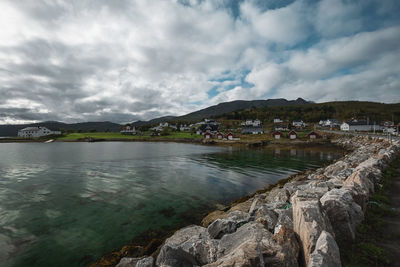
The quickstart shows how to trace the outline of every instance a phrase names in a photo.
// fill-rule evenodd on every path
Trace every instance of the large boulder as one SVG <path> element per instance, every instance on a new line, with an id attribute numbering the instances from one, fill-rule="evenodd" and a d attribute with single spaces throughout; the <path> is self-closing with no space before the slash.
<path id="1" fill-rule="evenodd" d="M 347 178 L 344 184 L 345 187 L 353 187 L 356 185 L 357 189 L 355 190 L 363 192 L 362 193 L 362 195 L 364 195 L 368 198 L 370 195 L 374 193 L 374 184 L 372 179 L 371 181 L 371 174 L 368 169 L 358 169 L 351 175 Z"/>
<path id="2" fill-rule="evenodd" d="M 281 249 L 277 254 L 277 256 L 280 260 L 283 266 L 298 266 L 298 260 L 299 256 L 300 248 L 298 241 L 294 232 L 292 228 L 289 228 L 283 225 L 279 225 L 277 231 L 274 235 L 274 239 L 281 248 Z"/>
<path id="3" fill-rule="evenodd" d="M 278 216 L 274 210 L 269 208 L 266 204 L 258 209 L 257 210 L 254 215 L 254 220 L 263 224 L 265 228 L 269 230 L 271 232 L 273 232 L 274 229 L 278 219 Z"/>
<path id="4" fill-rule="evenodd" d="M 218 241 L 210 238 L 206 228 L 198 226 L 190 226 L 177 231 L 174 235 L 167 239 L 161 249 L 156 262 L 157 265 L 168 266 L 184 266 L 203 265 L 215 261 L 218 243 Z"/>
<path id="5" fill-rule="evenodd" d="M 282 188 L 276 187 L 270 191 L 267 195 L 265 199 L 265 201 L 269 203 L 280 202 L 288 202 L 290 198 L 290 194 L 288 190 L 286 188 Z"/>
<path id="6" fill-rule="evenodd" d="M 310 256 L 309 262 L 307 266 L 310 267 L 322 267 L 320 266 L 329 267 L 340 267 L 341 265 L 339 249 L 335 240 L 332 235 L 328 232 L 322 231 L 320 235 L 316 244 L 315 250 L 313 252 Z"/>
<path id="7" fill-rule="evenodd" d="M 303 254 L 306 264 L 308 264 L 309 260 L 309 256 L 314 249 L 318 239 L 322 231 L 332 232 L 332 227 L 327 216 L 322 208 L 318 198 L 313 197 L 313 195 L 303 195 L 298 190 L 292 198 L 293 212 L 293 218 L 294 230 L 299 237 L 301 242 Z"/>
<path id="8" fill-rule="evenodd" d="M 296 259 L 292 258 L 295 253 L 290 254 L 285 254 L 285 250 L 275 241 L 273 235 L 262 226 L 264 225 L 254 222 L 249 222 L 241 227 L 234 233 L 224 235 L 221 240 L 218 249 L 219 256 L 217 261 L 207 265 L 208 267 L 221 266 L 259 266 L 262 261 L 265 266 L 298 266 L 296 265 L 281 265 L 286 263 L 282 259 L 289 259 L 287 263 L 297 263 Z"/>
<path id="9" fill-rule="evenodd" d="M 143 258 L 135 258 L 125 257 L 120 260 L 120 262 L 115 266 L 118 267 L 136 267 L 137 262 Z"/>
<path id="10" fill-rule="evenodd" d="M 237 228 L 244 224 L 248 222 L 250 218 L 249 214 L 239 211 L 235 211 L 230 213 L 226 219 L 218 219 L 216 220 L 208 226 L 207 230 L 211 239 L 220 239 L 223 235 L 227 233 L 231 233 L 235 232 Z"/>
<path id="11" fill-rule="evenodd" d="M 135 258 L 125 257 L 120 260 L 120 262 L 115 266 L 118 267 L 152 267 L 153 265 L 153 257 L 145 257 Z"/>
<path id="12" fill-rule="evenodd" d="M 334 189 L 326 193 L 320 200 L 321 203 L 324 210 L 328 216 L 333 228 L 336 237 L 347 240 L 354 240 L 356 227 L 363 219 L 364 215 L 362 209 L 358 204 L 354 202 L 353 198 L 349 191 L 344 188 L 340 189 Z"/>
<path id="13" fill-rule="evenodd" d="M 332 164 L 325 168 L 324 175 L 325 176 L 329 178 L 338 178 L 344 180 L 351 174 L 353 170 L 349 165 L 350 164 L 344 161 L 337 161 L 336 163 Z"/>
<path id="14" fill-rule="evenodd" d="M 153 257 L 148 257 L 144 258 L 138 261 L 135 267 L 152 267 L 154 263 L 154 261 Z"/>
<path id="15" fill-rule="evenodd" d="M 293 223 L 293 209 L 294 208 L 290 207 L 286 209 L 275 209 L 274 211 L 277 215 L 278 217 L 275 225 L 274 234 L 276 234 L 279 230 L 280 228 L 278 227 L 283 226 L 286 228 L 292 229 L 294 228 Z"/>

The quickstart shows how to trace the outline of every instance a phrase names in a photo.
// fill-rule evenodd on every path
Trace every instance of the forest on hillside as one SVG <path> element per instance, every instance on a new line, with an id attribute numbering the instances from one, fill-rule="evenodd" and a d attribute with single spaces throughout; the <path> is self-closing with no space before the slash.
<path id="1" fill-rule="evenodd" d="M 347 101 L 343 102 L 338 102 L 316 103 L 300 105 L 288 106 L 268 107 L 258 108 L 254 107 L 213 117 L 216 119 L 233 120 L 257 119 L 264 121 L 272 122 L 275 117 L 285 121 L 290 121 L 298 119 L 309 122 L 319 122 L 320 120 L 333 119 L 344 121 L 352 119 L 365 120 L 379 122 L 393 119 L 396 123 L 400 121 L 400 103 L 394 104 L 388 104 L 371 102 L 351 101 Z"/>

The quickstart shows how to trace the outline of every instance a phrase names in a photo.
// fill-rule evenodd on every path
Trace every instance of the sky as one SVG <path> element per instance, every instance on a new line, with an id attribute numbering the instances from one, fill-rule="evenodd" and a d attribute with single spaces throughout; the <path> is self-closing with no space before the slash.
<path id="1" fill-rule="evenodd" d="M 169 115 L 181 115 L 225 101 L 278 98 L 295 99 L 299 97 L 317 102 L 353 100 L 400 103 L 400 0 L 238 0 L 155 0 L 34 0 L 0 0 L 0 125 L 54 120 L 66 122 L 98 121 L 129 122 Z"/>

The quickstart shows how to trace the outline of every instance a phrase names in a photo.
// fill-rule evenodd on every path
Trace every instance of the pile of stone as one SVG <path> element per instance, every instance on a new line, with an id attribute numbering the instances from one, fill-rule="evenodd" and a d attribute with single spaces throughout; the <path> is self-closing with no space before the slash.
<path id="1" fill-rule="evenodd" d="M 400 150 L 400 143 L 395 142 L 391 145 L 384 140 L 357 137 L 350 139 L 339 139 L 334 142 L 353 151 L 340 160 L 324 168 L 320 168 L 312 172 L 298 175 L 282 186 L 277 186 L 267 193 L 258 194 L 244 202 L 232 207 L 226 212 L 216 211 L 203 220 L 202 226 L 190 226 L 179 230 L 164 242 L 156 258 L 151 257 L 137 258 L 123 258 L 117 266 L 221 266 L 341 266 L 339 250 L 335 239 L 350 240 L 355 239 L 355 228 L 363 219 L 368 200 L 380 178 L 382 172 Z"/>

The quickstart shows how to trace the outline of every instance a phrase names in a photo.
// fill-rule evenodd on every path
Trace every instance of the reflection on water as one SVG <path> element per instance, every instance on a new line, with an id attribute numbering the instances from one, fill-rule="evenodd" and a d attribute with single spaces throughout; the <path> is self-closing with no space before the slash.
<path id="1" fill-rule="evenodd" d="M 166 230 L 176 227 L 184 222 L 188 223 L 198 220 L 201 214 L 192 211 L 209 209 L 218 203 L 227 203 L 233 199 L 264 187 L 298 171 L 319 166 L 325 161 L 341 156 L 341 151 L 308 148 L 300 149 L 275 148 L 251 150 L 243 148 L 225 148 L 185 144 L 163 143 L 54 143 L 52 144 L 1 144 L 0 159 L 0 263 L 6 266 L 85 266 L 103 254 L 121 246 L 134 236 L 148 229 Z"/>

